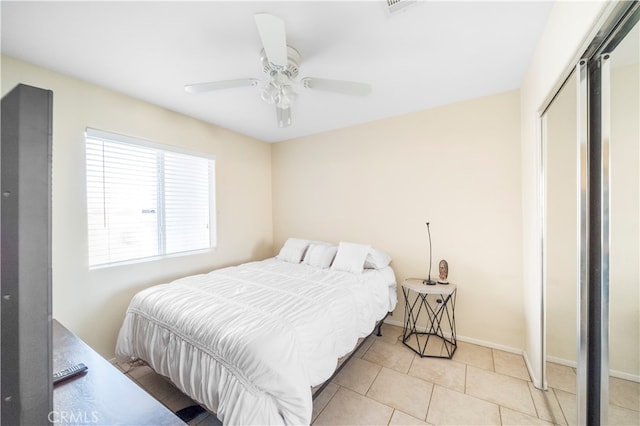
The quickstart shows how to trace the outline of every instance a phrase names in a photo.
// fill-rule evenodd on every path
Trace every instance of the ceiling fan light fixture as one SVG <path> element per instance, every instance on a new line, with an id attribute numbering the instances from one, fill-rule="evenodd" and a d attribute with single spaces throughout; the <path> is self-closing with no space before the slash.
<path id="1" fill-rule="evenodd" d="M 290 108 L 295 100 L 295 96 L 289 96 L 282 93 L 280 93 L 277 97 L 276 102 L 276 106 L 283 109 L 286 108 Z"/>
<path id="2" fill-rule="evenodd" d="M 281 95 L 282 101 L 284 105 L 288 105 L 290 106 L 296 100 L 298 95 L 297 94 L 293 89 L 294 88 L 290 85 L 286 85 L 281 87 Z"/>
<path id="3" fill-rule="evenodd" d="M 297 98 L 297 95 L 290 84 L 279 84 L 275 80 L 268 83 L 261 92 L 261 99 L 270 104 L 274 104 L 280 108 L 289 108 Z"/>
<path id="4" fill-rule="evenodd" d="M 298 96 L 297 95 L 293 89 L 291 85 L 283 85 L 280 90 L 282 95 L 285 96 L 294 98 Z"/>
<path id="5" fill-rule="evenodd" d="M 292 124 L 291 113 L 291 109 L 287 107 L 283 108 L 278 106 L 276 108 L 276 112 L 278 127 L 281 128 L 290 126 Z"/>
<path id="6" fill-rule="evenodd" d="M 266 102 L 270 104 L 275 104 L 280 91 L 279 87 L 272 81 L 270 81 L 261 92 L 261 98 Z"/>

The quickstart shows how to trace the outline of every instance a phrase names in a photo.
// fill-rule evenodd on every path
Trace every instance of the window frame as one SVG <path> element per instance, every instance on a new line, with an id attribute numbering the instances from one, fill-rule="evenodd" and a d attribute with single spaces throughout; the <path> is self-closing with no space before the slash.
<path id="1" fill-rule="evenodd" d="M 85 193 L 84 197 L 87 239 L 87 262 L 89 270 L 99 269 L 117 266 L 147 262 L 169 258 L 200 254 L 210 252 L 217 248 L 217 176 L 216 157 L 212 154 L 186 149 L 179 147 L 154 142 L 147 139 L 86 127 L 84 135 L 84 185 Z M 209 202 L 209 247 L 166 253 L 166 246 L 162 247 L 165 252 L 153 255 L 93 264 L 90 263 L 90 249 L 91 245 L 89 227 L 88 179 L 87 174 L 88 170 L 87 163 L 87 143 L 89 139 L 94 139 L 108 141 L 125 145 L 131 145 L 163 152 L 187 155 L 207 160 L 210 168 L 208 188 Z M 157 227 L 156 238 L 165 238 Z M 165 211 L 158 213 L 160 217 L 165 217 Z M 164 185 L 160 185 L 164 194 Z M 165 203 L 160 203 L 163 209 Z M 162 249 L 159 244 L 158 250 Z"/>

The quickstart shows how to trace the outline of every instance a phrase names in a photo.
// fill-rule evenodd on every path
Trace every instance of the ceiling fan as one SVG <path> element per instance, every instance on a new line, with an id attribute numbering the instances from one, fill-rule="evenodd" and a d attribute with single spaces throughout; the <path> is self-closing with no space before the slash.
<path id="1" fill-rule="evenodd" d="M 296 49 L 287 45 L 284 21 L 276 16 L 265 13 L 254 14 L 256 24 L 263 47 L 260 56 L 263 71 L 267 76 L 266 80 L 247 78 L 192 84 L 186 85 L 185 90 L 190 93 L 199 93 L 230 88 L 245 87 L 261 87 L 261 98 L 268 103 L 275 104 L 278 126 L 283 127 L 291 125 L 291 107 L 297 96 L 292 86 L 300 85 L 308 89 L 321 90 L 356 96 L 365 96 L 371 93 L 371 86 L 365 83 L 310 77 L 303 78 L 298 82 L 293 79 L 297 78 L 300 59 L 300 55 Z"/>

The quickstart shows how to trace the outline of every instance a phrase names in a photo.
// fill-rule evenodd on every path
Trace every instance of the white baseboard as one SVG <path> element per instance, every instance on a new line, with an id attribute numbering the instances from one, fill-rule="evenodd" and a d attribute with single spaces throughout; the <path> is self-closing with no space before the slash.
<path id="1" fill-rule="evenodd" d="M 384 324 L 388 324 L 396 326 L 402 328 L 404 327 L 404 325 L 401 321 L 393 320 L 395 319 L 390 319 L 390 317 L 388 317 L 384 320 Z"/>
<path id="2" fill-rule="evenodd" d="M 640 375 L 636 375 L 629 373 L 611 369 L 609 371 L 610 376 L 638 383 L 640 383 Z M 577 368 L 577 362 L 556 357 L 551 356 L 547 356 L 547 361 L 573 368 Z"/>
<path id="3" fill-rule="evenodd" d="M 523 355 L 523 349 L 517 348 L 512 347 L 478 339 L 470 337 L 462 336 L 457 336 L 458 340 L 465 342 L 474 344 L 502 351 L 519 355 Z"/>
<path id="4" fill-rule="evenodd" d="M 465 336 L 457 335 L 457 340 L 468 343 L 474 344 L 515 354 L 522 355 L 524 350 L 515 348 L 508 346 L 498 344 L 474 338 Z M 399 321 L 387 318 L 384 323 L 400 327 L 404 327 L 403 323 Z M 446 333 L 444 334 L 449 337 Z"/>
<path id="5" fill-rule="evenodd" d="M 615 370 L 610 370 L 610 376 L 638 383 L 640 383 L 640 375 L 635 375 L 628 373 Z"/>
<path id="6" fill-rule="evenodd" d="M 572 361 L 548 355 L 546 358 L 548 363 L 549 362 L 550 362 L 561 365 L 574 368 L 577 368 L 577 363 L 574 361 Z"/>

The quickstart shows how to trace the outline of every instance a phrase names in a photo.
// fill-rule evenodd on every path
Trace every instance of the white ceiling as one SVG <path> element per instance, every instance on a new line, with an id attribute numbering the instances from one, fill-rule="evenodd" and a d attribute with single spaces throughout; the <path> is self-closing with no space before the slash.
<path id="1" fill-rule="evenodd" d="M 552 2 L 418 1 L 393 14 L 388 13 L 386 1 L 375 1 L 195 2 L 9 2 L 1 1 L 1 47 L 4 54 L 63 73 L 268 142 L 275 142 L 519 88 L 552 6 Z M 367 82 L 373 85 L 372 95 L 361 98 L 297 88 L 298 98 L 292 108 L 293 126 L 277 128 L 274 107 L 260 100 L 260 90 L 252 86 L 195 95 L 183 91 L 184 84 L 240 78 L 264 78 L 259 59 L 261 42 L 252 16 L 260 11 L 280 16 L 286 23 L 288 43 L 301 52 L 300 77 L 306 76 Z"/>

